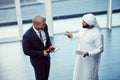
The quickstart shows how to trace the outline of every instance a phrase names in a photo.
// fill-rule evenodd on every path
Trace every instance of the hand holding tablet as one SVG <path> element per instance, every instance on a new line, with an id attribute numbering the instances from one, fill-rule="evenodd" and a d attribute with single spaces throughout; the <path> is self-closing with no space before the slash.
<path id="1" fill-rule="evenodd" d="M 52 46 L 52 47 L 49 48 L 49 52 L 55 52 L 59 50 L 61 48 L 56 48 Z"/>

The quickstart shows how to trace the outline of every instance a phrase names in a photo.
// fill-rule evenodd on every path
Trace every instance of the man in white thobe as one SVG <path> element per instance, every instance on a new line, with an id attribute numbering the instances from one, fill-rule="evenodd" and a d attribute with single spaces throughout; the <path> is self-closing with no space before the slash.
<path id="1" fill-rule="evenodd" d="M 73 33 L 67 31 L 66 34 L 69 38 L 73 39 L 75 38 L 79 38 L 80 42 L 77 50 L 76 53 L 77 56 L 76 57 L 75 68 L 74 69 L 73 80 L 98 80 L 98 71 L 100 62 L 101 54 L 103 51 L 103 36 L 100 29 L 95 16 L 92 14 L 87 14 L 83 16 L 82 21 L 83 21 L 82 23 L 82 27 L 78 33 L 74 34 L 71 34 Z"/>

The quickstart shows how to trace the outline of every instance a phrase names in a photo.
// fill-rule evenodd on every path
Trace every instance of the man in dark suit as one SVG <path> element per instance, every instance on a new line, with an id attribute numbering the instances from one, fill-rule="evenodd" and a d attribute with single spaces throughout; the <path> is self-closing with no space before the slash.
<path id="1" fill-rule="evenodd" d="M 33 25 L 30 29 L 29 28 L 26 32 L 23 37 L 22 46 L 23 46 L 23 50 L 25 55 L 30 56 L 30 61 L 34 69 L 36 80 L 48 80 L 50 67 L 50 54 L 49 54 L 50 52 L 55 50 L 55 49 L 52 45 L 50 41 L 50 38 L 48 32 L 48 28 L 46 24 L 44 19 L 40 16 L 35 16 L 33 20 L 32 19 Z"/>

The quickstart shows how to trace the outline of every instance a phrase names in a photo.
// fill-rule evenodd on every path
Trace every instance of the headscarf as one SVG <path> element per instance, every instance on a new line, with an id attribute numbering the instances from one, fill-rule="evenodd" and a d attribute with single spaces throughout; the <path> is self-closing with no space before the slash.
<path id="1" fill-rule="evenodd" d="M 85 14 L 82 18 L 82 20 L 86 22 L 88 25 L 96 27 L 100 29 L 100 28 L 97 22 L 96 17 L 92 14 Z"/>

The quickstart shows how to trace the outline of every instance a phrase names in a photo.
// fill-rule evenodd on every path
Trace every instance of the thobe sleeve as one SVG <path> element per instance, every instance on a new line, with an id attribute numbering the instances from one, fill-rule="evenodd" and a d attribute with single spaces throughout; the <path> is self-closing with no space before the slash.
<path id="1" fill-rule="evenodd" d="M 73 36 L 74 37 L 70 39 L 79 39 L 80 37 L 80 33 L 78 32 L 79 33 L 74 33 Z"/>
<path id="2" fill-rule="evenodd" d="M 90 51 L 88 51 L 89 55 L 91 55 L 98 54 L 103 52 L 103 35 L 102 34 L 98 36 L 95 38 L 95 44 L 96 48 L 94 50 Z"/>
<path id="3" fill-rule="evenodd" d="M 83 35 L 84 37 L 84 35 L 86 31 L 86 29 L 80 28 L 79 32 L 74 34 L 73 33 L 73 38 L 71 39 L 80 39 Z"/>

